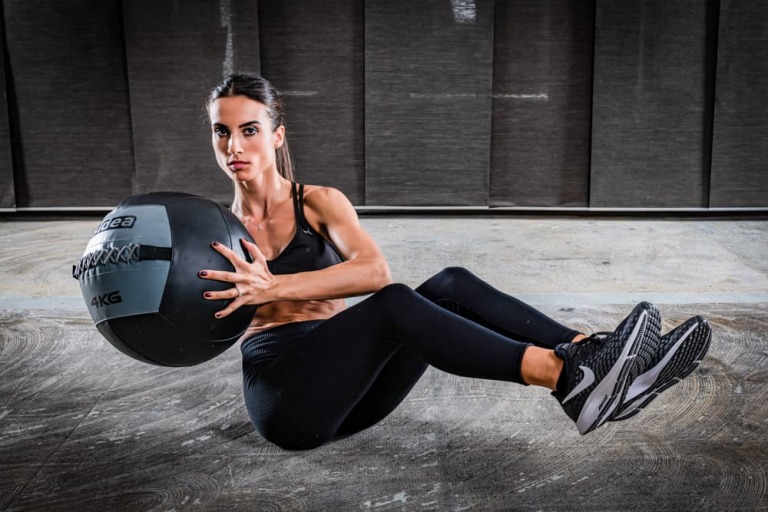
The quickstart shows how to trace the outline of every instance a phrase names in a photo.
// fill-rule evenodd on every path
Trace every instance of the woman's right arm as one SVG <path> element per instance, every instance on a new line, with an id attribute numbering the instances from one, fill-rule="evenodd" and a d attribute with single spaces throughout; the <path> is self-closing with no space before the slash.
<path id="1" fill-rule="evenodd" d="M 305 204 L 307 216 L 320 233 L 328 237 L 344 257 L 346 261 L 320 270 L 280 275 L 271 274 L 267 267 L 266 259 L 255 244 L 244 242 L 254 259 L 253 263 L 249 263 L 220 243 L 213 248 L 229 259 L 235 268 L 235 272 L 205 271 L 205 278 L 233 283 L 235 288 L 218 292 L 211 292 L 205 297 L 211 300 L 234 299 L 221 313 L 223 317 L 245 304 L 264 304 L 269 302 L 291 300 L 295 301 L 337 299 L 372 293 L 392 282 L 389 265 L 375 241 L 361 226 L 357 214 L 348 199 L 339 190 L 323 187 L 317 187 L 305 195 Z"/>

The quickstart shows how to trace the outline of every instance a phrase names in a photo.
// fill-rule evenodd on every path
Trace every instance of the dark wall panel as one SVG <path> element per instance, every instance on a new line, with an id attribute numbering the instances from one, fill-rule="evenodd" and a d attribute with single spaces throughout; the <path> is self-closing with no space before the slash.
<path id="1" fill-rule="evenodd" d="M 768 207 L 768 111 L 766 97 L 768 90 L 768 3 L 745 0 L 722 0 L 721 7 L 712 165 L 710 207 Z"/>
<path id="2" fill-rule="evenodd" d="M 231 182 L 217 166 L 211 144 L 210 127 L 204 114 L 204 104 L 208 91 L 230 72 L 259 72 L 259 39 L 256 3 L 243 0 L 169 2 L 153 0 L 130 0 L 124 2 L 125 34 L 136 162 L 136 192 L 171 190 L 200 194 L 221 201 L 230 201 L 232 193 Z"/>
<path id="3" fill-rule="evenodd" d="M 338 187 L 356 204 L 362 204 L 364 199 L 364 136 L 363 3 L 355 0 L 338 0 L 331 3 L 323 0 L 259 0 L 262 74 L 283 94 L 287 110 L 286 129 L 296 168 L 297 181 Z"/>
<path id="4" fill-rule="evenodd" d="M 16 170 L 17 205 L 22 207 L 112 206 L 130 192 L 133 167 L 127 87 L 123 50 L 120 0 L 85 0 L 77 2 L 62 2 L 58 0 L 5 0 L 3 4 L 10 75 L 15 93 L 19 118 L 20 162 L 23 168 Z"/>
<path id="5" fill-rule="evenodd" d="M 10 208 L 15 206 L 15 198 L 11 144 L 11 135 L 9 119 L 9 111 L 8 94 L 6 89 L 4 28 L 0 22 L 0 208 Z"/>
<path id="6" fill-rule="evenodd" d="M 496 1 L 493 88 L 493 130 L 491 159 L 490 202 L 492 206 L 586 206 L 588 198 L 594 8 L 594 2 L 567 2 L 529 0 L 514 2 Z"/>
<path id="7" fill-rule="evenodd" d="M 717 24 L 715 1 L 686 0 L 620 1 L 598 0 L 596 17 L 591 190 L 590 207 L 706 207 L 708 199 L 708 182 L 711 151 L 711 120 L 715 54 L 713 42 Z"/>
<path id="8" fill-rule="evenodd" d="M 300 181 L 337 186 L 359 206 L 474 206 L 662 208 L 768 207 L 768 127 L 765 92 L 768 88 L 768 6 L 745 0 L 588 0 L 584 2 L 473 0 L 374 1 L 336 0 L 190 0 L 186 2 L 147 0 L 0 0 L 0 208 L 107 207 L 134 193 L 168 189 L 197 193 L 228 202 L 232 185 L 216 165 L 203 106 L 208 90 L 230 71 L 262 72 L 282 92 L 288 107 L 288 133 Z"/>
<path id="9" fill-rule="evenodd" d="M 493 1 L 431 0 L 418 1 L 365 1 L 365 111 L 366 205 L 487 205 L 490 165 L 491 105 L 493 43 Z"/>

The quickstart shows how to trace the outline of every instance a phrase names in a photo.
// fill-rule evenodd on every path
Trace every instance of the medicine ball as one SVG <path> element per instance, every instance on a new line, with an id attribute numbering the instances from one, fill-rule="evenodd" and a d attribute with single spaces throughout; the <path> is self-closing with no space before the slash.
<path id="1" fill-rule="evenodd" d="M 138 360 L 162 366 L 192 366 L 211 359 L 233 345 L 246 329 L 256 310 L 256 306 L 243 306 L 225 318 L 215 319 L 214 314 L 228 305 L 228 300 L 211 301 L 203 298 L 203 292 L 230 289 L 233 284 L 199 278 L 198 272 L 203 269 L 235 271 L 230 262 L 211 247 L 211 241 L 218 241 L 249 261 L 250 257 L 242 247 L 240 239 L 254 241 L 237 217 L 219 204 L 195 195 L 171 192 L 160 192 L 133 196 L 122 202 L 103 219 L 87 246 L 81 260 L 73 268 L 73 277 L 77 278 L 89 312 L 101 334 L 120 351 Z"/>

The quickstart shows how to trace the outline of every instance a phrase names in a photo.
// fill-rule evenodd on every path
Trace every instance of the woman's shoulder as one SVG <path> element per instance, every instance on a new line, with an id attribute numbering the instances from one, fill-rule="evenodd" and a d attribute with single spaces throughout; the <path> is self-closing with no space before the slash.
<path id="1" fill-rule="evenodd" d="M 338 202 L 349 203 L 348 198 L 338 189 L 331 187 L 316 185 L 304 184 L 304 203 L 310 207 L 318 207 L 339 205 Z"/>
<path id="2" fill-rule="evenodd" d="M 304 184 L 304 205 L 320 218 L 332 217 L 353 213 L 354 209 L 348 198 L 339 190 L 335 188 L 325 186 Z"/>

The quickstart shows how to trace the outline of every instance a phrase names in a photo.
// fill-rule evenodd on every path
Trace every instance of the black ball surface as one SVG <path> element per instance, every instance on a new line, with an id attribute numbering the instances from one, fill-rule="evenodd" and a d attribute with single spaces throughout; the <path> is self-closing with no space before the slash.
<path id="1" fill-rule="evenodd" d="M 232 288 L 233 284 L 199 278 L 198 272 L 203 269 L 234 271 L 232 264 L 210 246 L 216 241 L 235 251 L 241 258 L 251 261 L 239 240 L 254 241 L 237 217 L 218 203 L 195 195 L 171 192 L 159 192 L 134 196 L 125 200 L 106 216 L 95 232 L 73 274 L 77 278 L 89 312 L 101 334 L 120 351 L 138 360 L 162 366 L 192 366 L 211 359 L 232 346 L 246 330 L 256 310 L 256 306 L 242 306 L 226 318 L 216 319 L 214 314 L 228 305 L 228 300 L 211 301 L 203 298 L 204 291 L 217 291 Z"/>

